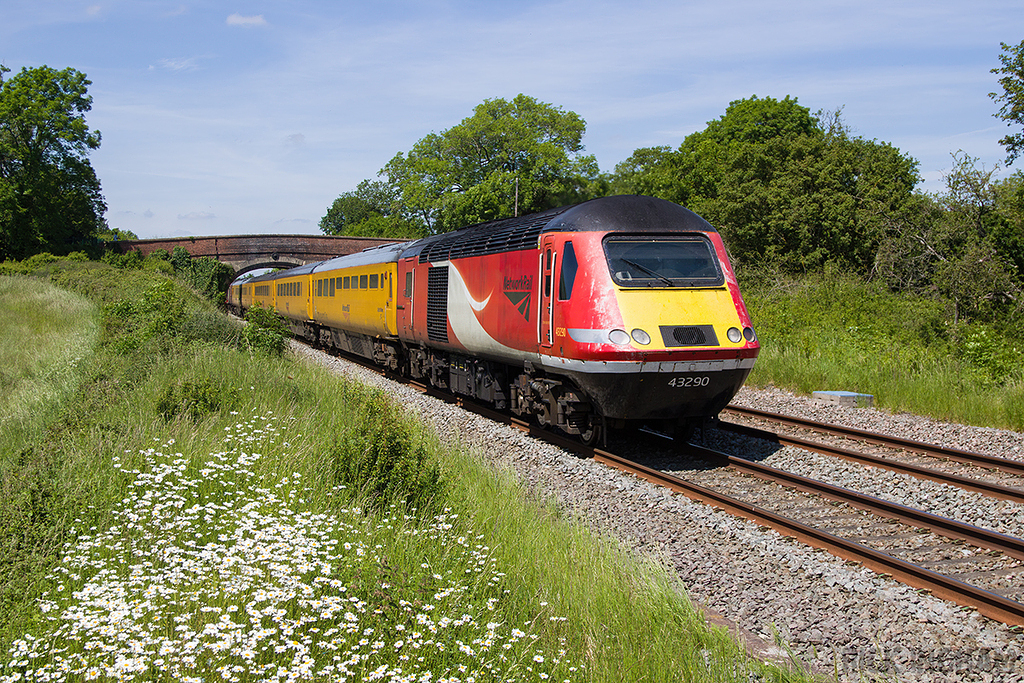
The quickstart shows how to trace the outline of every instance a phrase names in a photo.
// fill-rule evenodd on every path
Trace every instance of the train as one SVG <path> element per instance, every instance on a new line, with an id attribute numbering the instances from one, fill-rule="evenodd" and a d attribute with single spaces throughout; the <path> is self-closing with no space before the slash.
<path id="1" fill-rule="evenodd" d="M 231 283 L 225 303 L 239 315 L 254 305 L 278 311 L 296 336 L 322 348 L 363 357 L 379 367 L 488 404 L 592 444 L 616 430 L 647 424 L 673 433 L 688 432 L 717 415 L 737 393 L 753 367 L 760 347 L 720 234 L 710 223 L 683 206 L 653 197 L 626 195 L 605 197 L 524 216 L 486 222 L 447 233 L 371 248 L 360 252 Z"/>

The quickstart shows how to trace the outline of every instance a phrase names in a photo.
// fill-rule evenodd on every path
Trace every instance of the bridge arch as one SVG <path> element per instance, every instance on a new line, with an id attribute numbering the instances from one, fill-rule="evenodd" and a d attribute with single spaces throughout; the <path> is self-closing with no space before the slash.
<path id="1" fill-rule="evenodd" d="M 193 237 L 135 240 L 124 240 L 107 243 L 107 248 L 122 253 L 137 250 L 145 256 L 161 248 L 171 254 L 176 247 L 182 247 L 187 250 L 192 258 L 209 257 L 227 264 L 235 270 L 236 276 L 261 268 L 286 268 L 321 261 L 389 243 L 400 242 L 404 240 L 343 236 L 309 235 L 255 234 L 251 235 Z"/>
<path id="2" fill-rule="evenodd" d="M 277 260 L 261 259 L 257 259 L 234 266 L 236 279 L 249 272 L 261 269 L 285 269 L 305 265 L 302 260 L 285 257 Z"/>

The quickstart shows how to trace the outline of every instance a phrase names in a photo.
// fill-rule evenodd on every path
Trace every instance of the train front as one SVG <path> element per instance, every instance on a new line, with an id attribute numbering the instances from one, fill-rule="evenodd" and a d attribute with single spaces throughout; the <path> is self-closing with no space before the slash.
<path id="1" fill-rule="evenodd" d="M 548 370 L 568 377 L 584 391 L 600 413 L 615 422 L 634 421 L 694 424 L 717 413 L 728 404 L 750 373 L 760 348 L 720 236 L 712 226 L 692 212 L 674 203 L 648 197 L 611 197 L 579 205 L 556 218 L 540 237 L 543 288 L 540 294 L 540 333 L 542 362 Z"/>

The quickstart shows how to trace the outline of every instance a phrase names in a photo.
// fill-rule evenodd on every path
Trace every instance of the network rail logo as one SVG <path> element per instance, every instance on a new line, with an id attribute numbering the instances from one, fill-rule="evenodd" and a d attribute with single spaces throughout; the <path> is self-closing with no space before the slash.
<path id="1" fill-rule="evenodd" d="M 507 276 L 504 278 L 503 293 L 525 318 L 527 322 L 530 320 L 530 305 L 532 290 L 532 278 L 528 275 L 523 275 L 518 278 L 512 278 Z"/>

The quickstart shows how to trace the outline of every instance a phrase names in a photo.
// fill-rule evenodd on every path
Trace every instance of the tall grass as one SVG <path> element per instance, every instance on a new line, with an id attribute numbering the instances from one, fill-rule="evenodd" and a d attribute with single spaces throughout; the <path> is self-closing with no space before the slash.
<path id="1" fill-rule="evenodd" d="M 206 311 L 172 283 L 173 296 L 163 296 L 166 281 L 125 282 L 122 289 L 142 297 L 131 303 L 119 302 L 103 269 L 88 265 L 70 279 L 104 303 L 103 337 L 70 404 L 20 461 L 5 465 L 0 506 L 0 652 L 0 682 L 28 679 L 216 680 L 559 681 L 683 680 L 706 681 L 800 680 L 804 677 L 751 661 L 725 633 L 709 629 L 668 574 L 589 534 L 554 508 L 533 500 L 510 477 L 488 470 L 474 454 L 448 449 L 381 394 L 308 366 L 243 348 L 237 334 L 226 333 L 217 341 L 179 324 Z"/>
<path id="2" fill-rule="evenodd" d="M 757 386 L 774 385 L 805 394 L 818 390 L 846 390 L 872 394 L 877 405 L 896 411 L 908 411 L 941 419 L 978 425 L 1024 429 L 1024 345 L 988 325 L 968 322 L 952 324 L 942 303 L 928 298 L 890 293 L 883 286 L 836 273 L 797 279 L 755 277 L 744 283 L 744 296 L 763 347 L 748 383 Z"/>
<path id="3" fill-rule="evenodd" d="M 81 380 L 83 359 L 90 356 L 99 338 L 100 323 L 97 307 L 85 297 L 52 286 L 44 281 L 21 276 L 0 277 L 0 334 L 0 458 L 7 459 L 19 450 L 24 442 L 37 436 Z"/>

